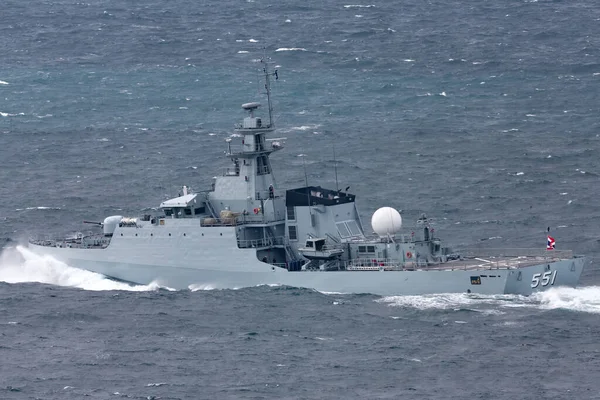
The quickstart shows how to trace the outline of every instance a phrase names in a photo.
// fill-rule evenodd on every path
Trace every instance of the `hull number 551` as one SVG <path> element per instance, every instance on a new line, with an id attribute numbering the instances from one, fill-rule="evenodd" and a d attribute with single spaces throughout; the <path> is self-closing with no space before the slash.
<path id="1" fill-rule="evenodd" d="M 547 271 L 543 273 L 537 273 L 533 275 L 532 279 L 531 288 L 536 288 L 541 285 L 543 287 L 550 285 L 554 285 L 555 279 L 556 279 L 557 271 L 555 270 L 553 271 Z"/>

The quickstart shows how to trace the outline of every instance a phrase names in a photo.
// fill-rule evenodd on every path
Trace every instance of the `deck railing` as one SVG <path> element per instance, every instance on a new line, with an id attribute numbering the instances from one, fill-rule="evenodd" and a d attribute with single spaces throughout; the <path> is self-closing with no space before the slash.
<path id="1" fill-rule="evenodd" d="M 237 240 L 237 244 L 239 248 L 252 248 L 269 247 L 277 245 L 285 245 L 285 237 L 268 237 L 270 238 L 251 239 L 247 240 L 239 239 Z"/>
<path id="2" fill-rule="evenodd" d="M 283 221 L 283 219 L 272 218 L 268 218 L 268 217 L 259 213 L 260 214 L 251 214 L 241 215 L 236 217 L 224 218 L 212 218 L 210 217 L 201 219 L 201 226 L 210 227 L 235 226 L 239 225 L 254 224 L 262 224 L 274 222 Z"/>
<path id="3" fill-rule="evenodd" d="M 567 259 L 573 257 L 573 252 L 570 250 L 548 250 L 537 248 L 492 248 L 488 249 L 484 248 L 479 249 L 473 248 L 468 249 L 463 249 L 457 252 L 464 258 L 475 258 L 479 257 L 483 258 L 504 257 L 534 257 L 548 259 Z"/>

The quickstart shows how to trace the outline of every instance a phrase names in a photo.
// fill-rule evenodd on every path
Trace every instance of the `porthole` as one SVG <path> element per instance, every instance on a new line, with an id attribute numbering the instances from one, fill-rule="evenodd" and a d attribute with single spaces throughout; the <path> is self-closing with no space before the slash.
<path id="1" fill-rule="evenodd" d="M 204 236 L 204 233 L 202 233 L 201 236 Z"/>
<path id="2" fill-rule="evenodd" d="M 153 233 L 151 233 L 150 236 L 153 236 Z"/>
<path id="3" fill-rule="evenodd" d="M 167 234 L 170 236 L 171 236 L 171 233 Z"/>
<path id="4" fill-rule="evenodd" d="M 123 236 L 122 232 L 120 235 Z"/>
<path id="5" fill-rule="evenodd" d="M 184 233 L 183 236 L 186 236 L 186 233 Z"/>
<path id="6" fill-rule="evenodd" d="M 137 237 L 138 235 L 136 232 L 135 236 Z"/>
<path id="7" fill-rule="evenodd" d="M 220 233 L 220 237 L 221 236 L 224 234 Z"/>

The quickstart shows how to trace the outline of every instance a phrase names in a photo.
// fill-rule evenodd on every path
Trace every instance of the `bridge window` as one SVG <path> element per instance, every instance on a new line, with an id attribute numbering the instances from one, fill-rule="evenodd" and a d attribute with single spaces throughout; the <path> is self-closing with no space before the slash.
<path id="1" fill-rule="evenodd" d="M 270 168 L 267 156 L 260 156 L 256 158 L 257 163 L 256 168 L 257 166 L 257 175 L 263 175 L 270 174 Z"/>
<path id="2" fill-rule="evenodd" d="M 356 221 L 354 220 L 345 221 L 337 222 L 336 225 L 338 232 L 341 238 L 354 237 L 358 236 L 362 236 L 363 234 Z"/>
<path id="3" fill-rule="evenodd" d="M 290 240 L 297 240 L 297 227 L 295 226 L 288 226 L 288 235 Z"/>
<path id="4" fill-rule="evenodd" d="M 346 238 L 351 236 L 349 231 L 344 222 L 339 222 L 335 224 L 337 225 L 336 226 L 340 235 L 341 236 L 339 237 Z"/>
<path id="5" fill-rule="evenodd" d="M 360 236 L 362 233 L 356 221 L 354 220 L 349 220 L 351 221 L 347 221 L 346 224 L 352 236 Z"/>
<path id="6" fill-rule="evenodd" d="M 295 214 L 295 208 L 292 206 L 287 206 L 287 219 L 290 220 L 294 220 L 296 219 Z"/>

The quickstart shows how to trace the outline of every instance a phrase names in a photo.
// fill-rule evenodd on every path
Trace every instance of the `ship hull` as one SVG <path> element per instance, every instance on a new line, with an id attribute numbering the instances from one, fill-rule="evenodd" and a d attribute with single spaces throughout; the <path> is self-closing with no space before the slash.
<path id="1" fill-rule="evenodd" d="M 283 285 L 314 289 L 322 292 L 343 293 L 367 293 L 386 296 L 393 295 L 417 295 L 443 293 L 516 294 L 527 295 L 559 286 L 575 287 L 578 283 L 584 264 L 584 258 L 579 257 L 513 269 L 433 269 L 410 271 L 298 271 L 292 272 L 257 260 L 255 251 L 236 249 L 227 253 L 217 251 L 205 253 L 203 257 L 194 258 L 186 257 L 186 262 L 177 257 L 177 263 L 172 262 L 175 258 L 157 254 L 141 257 L 139 252 L 127 256 L 110 248 L 99 250 L 48 247 L 29 243 L 29 250 L 40 255 L 48 255 L 71 266 L 102 274 L 108 277 L 138 284 L 149 284 L 153 282 L 166 287 L 177 289 L 233 289 L 263 285 Z M 223 259 L 222 254 L 229 254 Z"/>

